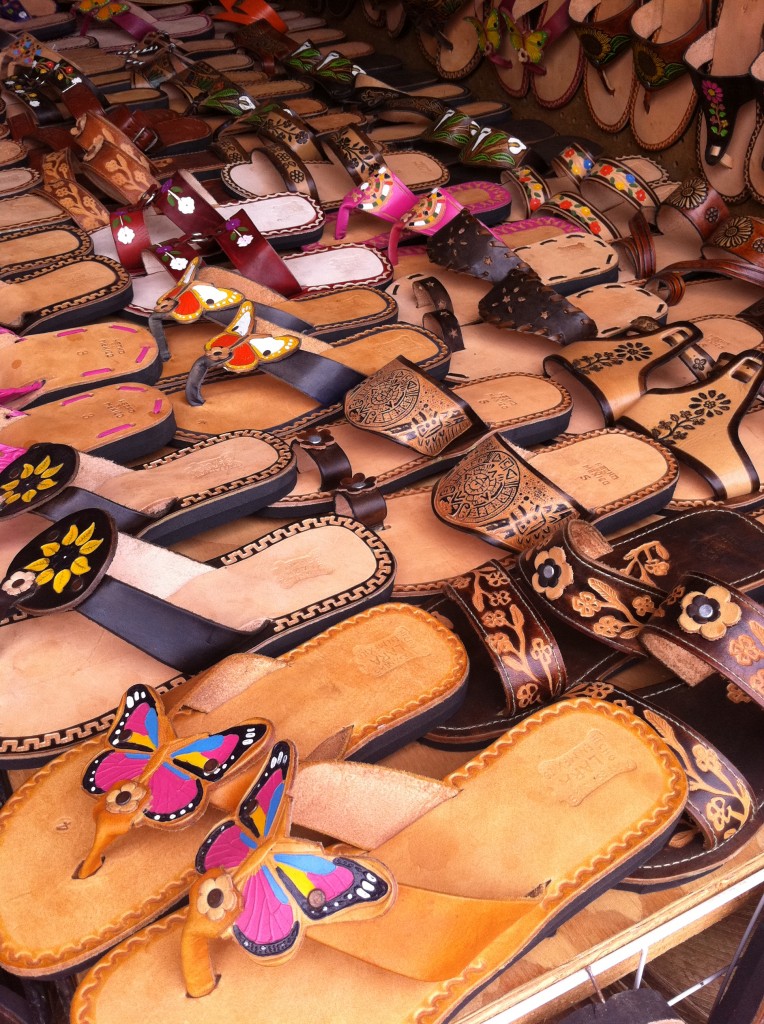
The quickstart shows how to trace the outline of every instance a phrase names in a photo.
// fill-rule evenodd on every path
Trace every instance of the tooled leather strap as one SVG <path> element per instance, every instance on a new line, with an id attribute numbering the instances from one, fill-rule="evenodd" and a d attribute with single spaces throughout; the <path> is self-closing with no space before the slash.
<path id="1" fill-rule="evenodd" d="M 258 104 L 256 108 L 226 127 L 226 135 L 242 129 L 249 132 L 255 131 L 266 139 L 285 145 L 301 161 L 321 161 L 323 156 L 315 141 L 315 135 L 311 127 L 288 109 L 275 102 L 264 104 Z"/>
<path id="2" fill-rule="evenodd" d="M 631 4 L 611 17 L 603 20 L 596 20 L 588 14 L 586 21 L 580 22 L 573 20 L 572 25 L 580 41 L 585 58 L 599 71 L 610 63 L 631 45 L 630 25 L 632 17 L 640 5 L 640 0 L 635 0 Z"/>
<path id="3" fill-rule="evenodd" d="M 329 158 L 334 157 L 358 185 L 363 182 L 385 161 L 382 152 L 366 134 L 353 125 L 349 125 L 339 131 L 322 136 L 321 141 L 324 151 Z"/>
<path id="4" fill-rule="evenodd" d="M 596 399 L 609 426 L 646 392 L 649 374 L 656 368 L 671 359 L 686 347 L 702 338 L 702 332 L 692 323 L 682 321 L 653 333 L 614 341 L 604 339 L 574 342 L 544 359 L 545 372 L 548 364 L 559 364 L 583 383 Z"/>
<path id="5" fill-rule="evenodd" d="M 509 271 L 521 265 L 526 266 L 519 256 L 499 239 L 467 210 L 463 210 L 442 228 L 429 238 L 427 245 L 427 253 L 430 260 L 446 268 L 467 273 L 487 281 L 498 282 L 503 281 Z"/>
<path id="6" fill-rule="evenodd" d="M 459 608 L 490 658 L 506 697 L 508 719 L 526 713 L 531 704 L 547 705 L 566 689 L 567 675 L 563 658 L 551 630 L 530 603 L 506 567 L 499 561 L 493 560 L 454 579 L 443 587 L 444 595 Z"/>
<path id="7" fill-rule="evenodd" d="M 451 352 L 464 350 L 464 341 L 460 325 L 453 311 L 453 305 L 446 287 L 436 277 L 414 277 L 411 281 L 412 291 L 416 307 L 433 306 L 422 314 L 422 326 L 438 336 L 447 346 Z"/>
<path id="8" fill-rule="evenodd" d="M 586 314 L 558 292 L 542 283 L 541 279 L 530 267 L 523 265 L 512 270 L 479 301 L 478 308 L 482 320 L 515 330 L 525 331 L 543 336 L 559 344 L 567 344 L 579 340 L 594 337 L 598 333 L 596 323 Z"/>
<path id="9" fill-rule="evenodd" d="M 656 216 L 656 225 L 662 233 L 677 232 L 680 228 L 691 227 L 693 238 L 697 233 L 703 241 L 708 239 L 729 216 L 729 209 L 717 191 L 701 176 L 683 180 L 672 193 L 661 203 Z"/>
<path id="10" fill-rule="evenodd" d="M 647 112 L 650 108 L 650 94 L 663 88 L 687 73 L 687 67 L 683 60 L 684 53 L 691 44 L 708 30 L 708 4 L 704 3 L 699 16 L 695 23 L 682 35 L 663 42 L 654 42 L 652 37 L 660 30 L 663 14 L 662 6 L 654 4 L 648 4 L 636 11 L 630 23 L 635 75 L 645 90 L 644 107 Z"/>
<path id="11" fill-rule="evenodd" d="M 570 519 L 544 538 L 543 545 L 524 552 L 518 561 L 517 570 L 545 610 L 596 641 L 631 655 L 644 655 L 637 639 L 641 630 L 666 593 L 649 584 L 625 575 L 602 561 L 601 556 L 613 550 L 595 528 L 579 520 Z"/>
<path id="12" fill-rule="evenodd" d="M 563 219 L 607 241 L 612 241 L 618 238 L 620 233 L 613 223 L 604 215 L 583 201 L 579 195 L 567 192 L 560 192 L 546 200 L 537 210 L 537 214 L 545 214 Z"/>
<path id="13" fill-rule="evenodd" d="M 487 432 L 489 428 L 458 394 L 425 373 L 407 359 L 399 356 L 368 377 L 346 395 L 344 409 L 347 420 L 356 427 L 385 437 L 431 459 L 444 454 L 457 447 L 461 448 Z"/>
<path id="14" fill-rule="evenodd" d="M 619 253 L 623 252 L 629 256 L 633 265 L 637 279 L 642 280 L 652 277 L 657 269 L 655 245 L 648 221 L 640 209 L 630 220 L 629 225 L 630 237 L 624 237 L 614 240 L 614 246 Z"/>
<path id="15" fill-rule="evenodd" d="M 260 58 L 270 58 L 274 61 L 287 57 L 295 51 L 297 44 L 283 31 L 276 28 L 263 19 L 252 23 L 234 33 L 233 40 L 237 46 Z"/>
<path id="16" fill-rule="evenodd" d="M 78 226 L 89 232 L 93 232 L 109 223 L 110 215 L 106 208 L 87 190 L 77 182 L 75 159 L 70 150 L 61 150 L 44 155 L 42 162 L 42 171 L 44 191 L 56 201 L 68 214 Z"/>
<path id="17" fill-rule="evenodd" d="M 689 685 L 695 685 L 715 671 L 738 687 L 758 704 L 764 708 L 764 611 L 760 605 L 745 594 L 713 577 L 700 574 L 687 574 L 673 590 L 643 629 L 640 640 L 647 651 L 667 666 Z"/>
<path id="18" fill-rule="evenodd" d="M 760 485 L 759 476 L 738 435 L 738 426 L 740 419 L 757 398 L 757 394 L 764 383 L 764 353 L 752 350 L 720 362 L 702 382 L 676 389 L 656 390 L 648 393 L 631 406 L 619 422 L 643 433 L 669 448 L 690 465 L 708 481 L 715 494 L 722 497 L 737 497 L 757 491 Z"/>
<path id="19" fill-rule="evenodd" d="M 436 482 L 432 496 L 433 509 L 438 518 L 447 525 L 477 533 L 487 541 L 517 552 L 542 541 L 562 519 L 586 516 L 585 510 L 571 497 L 546 478 L 513 446 L 498 433 L 493 433 L 477 444 L 450 470 Z"/>
<path id="20" fill-rule="evenodd" d="M 721 250 L 722 259 L 727 259 L 727 255 L 759 269 L 764 273 L 764 219 L 750 216 L 735 216 L 727 218 L 708 239 L 703 249 L 704 255 L 709 259 L 720 254 L 712 250 Z"/>
<path id="21" fill-rule="evenodd" d="M 125 135 L 102 114 L 90 111 L 80 118 L 71 132 L 83 152 L 82 158 L 84 170 L 106 194 L 119 202 L 138 203 L 144 195 L 155 187 L 156 181 L 150 161 Z"/>
<path id="22" fill-rule="evenodd" d="M 581 684 L 572 688 L 566 696 L 579 696 L 592 697 L 625 707 L 651 725 L 671 748 L 687 771 L 691 782 L 685 811 L 700 831 L 705 849 L 715 849 L 738 833 L 749 818 L 751 811 L 757 804 L 756 796 L 747 780 L 718 748 L 689 725 L 660 706 L 660 695 L 666 684 L 641 689 L 638 693 L 623 691 L 609 683 L 596 682 Z M 709 794 L 718 793 L 720 774 L 728 781 L 732 813 L 720 814 L 709 813 Z"/>
<path id="23" fill-rule="evenodd" d="M 714 28 L 700 37 L 686 51 L 683 59 L 689 70 L 698 99 L 701 113 L 707 127 L 707 136 L 704 158 L 707 165 L 717 164 L 725 154 L 734 134 L 736 121 L 740 109 L 755 97 L 755 87 L 747 68 L 744 74 L 721 76 L 710 73 L 710 63 L 713 59 L 717 29 Z"/>
<path id="24" fill-rule="evenodd" d="M 684 279 L 698 273 L 707 275 L 712 274 L 764 287 L 764 268 L 737 259 L 700 259 L 677 262 L 666 267 L 645 283 L 647 287 L 662 295 L 669 306 L 677 304 L 682 298 L 686 290 Z"/>

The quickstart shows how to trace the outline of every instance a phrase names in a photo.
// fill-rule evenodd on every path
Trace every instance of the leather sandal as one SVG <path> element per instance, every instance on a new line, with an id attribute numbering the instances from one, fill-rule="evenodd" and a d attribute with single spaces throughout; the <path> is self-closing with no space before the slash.
<path id="1" fill-rule="evenodd" d="M 160 391 L 143 384 L 128 382 L 101 386 L 54 401 L 42 402 L 22 411 L 0 408 L 0 444 L 12 448 L 25 449 L 40 441 L 68 444 L 82 453 L 96 452 L 107 458 L 125 462 L 146 456 L 165 445 L 174 436 L 175 424 L 172 405 Z"/>
<path id="2" fill-rule="evenodd" d="M 74 15 L 69 11 L 59 11 L 54 0 L 10 0 L 3 8 L 3 15 L 0 19 L 0 31 L 14 33 L 19 31 L 32 32 L 41 40 L 56 39 L 72 32 L 76 25 Z"/>
<path id="3" fill-rule="evenodd" d="M 520 49 L 515 49 L 518 61 L 523 61 L 528 69 L 530 86 L 535 100 L 540 106 L 550 109 L 556 109 L 567 105 L 572 99 L 580 84 L 584 69 L 584 57 L 580 43 L 572 28 L 569 13 L 570 0 L 544 0 L 525 0 L 512 8 L 512 13 L 515 18 L 526 16 L 535 12 L 533 28 L 523 36 Z"/>
<path id="4" fill-rule="evenodd" d="M 655 735 L 624 710 L 581 698 L 545 709 L 439 783 L 387 769 L 331 763 L 307 766 L 293 783 L 293 748 L 289 746 L 284 790 L 293 793 L 293 818 L 313 834 L 336 835 L 346 843 L 335 853 L 290 837 L 288 804 L 273 812 L 274 828 L 254 833 L 250 807 L 260 816 L 266 802 L 268 769 L 245 796 L 235 815 L 209 835 L 197 858 L 198 877 L 192 887 L 188 911 L 180 911 L 118 947 L 84 977 L 73 1003 L 72 1022 L 100 1024 L 116 1013 L 128 978 L 154 976 L 159 991 L 157 1008 L 168 1024 L 186 1019 L 192 1024 L 215 1014 L 235 1022 L 242 1019 L 241 1007 L 258 998 L 268 1016 L 283 1015 L 287 993 L 292 1010 L 306 1018 L 314 1016 L 316 993 L 305 973 L 312 966 L 324 977 L 330 968 L 339 1003 L 337 1022 L 357 1020 L 360 1011 L 370 1024 L 400 1021 L 428 1009 L 433 1024 L 444 1022 L 473 995 L 576 912 L 634 868 L 665 836 L 686 802 L 686 780 L 673 756 Z M 277 865 L 284 849 L 299 858 L 311 853 L 327 873 L 345 863 L 345 880 L 364 877 L 366 900 L 359 910 L 354 900 L 344 914 L 327 899 L 325 913 L 311 915 L 308 900 L 279 885 L 290 911 L 277 931 L 261 928 L 255 891 L 263 853 Z M 555 740 L 564 754 L 572 750 L 599 758 L 603 749 L 612 753 L 607 780 L 587 774 L 573 786 L 559 778 L 548 751 Z M 415 966 L 404 940 L 421 916 L 440 921 L 437 935 L 452 935 L 446 959 L 438 942 L 421 941 Z M 404 809 L 388 827 L 377 809 L 373 822 L 368 792 L 393 793 L 395 806 Z M 271 984 L 273 961 L 266 956 L 286 932 L 296 936 L 281 956 L 286 985 Z M 449 836 L 452 854 L 448 868 L 440 873 L 422 851 L 441 849 Z M 540 831 L 564 827 L 579 843 L 539 844 Z M 456 822 L 476 821 L 482 858 Z M 221 918 L 205 909 L 220 893 L 231 893 Z M 510 822 L 533 819 L 533 846 Z M 351 823 L 345 826 L 331 810 L 341 789 L 344 813 Z M 499 888 L 493 870 L 498 854 L 508 869 Z M 222 851 L 236 837 L 238 855 L 225 857 Z M 212 941 L 224 932 L 231 936 L 226 947 Z M 549 785 L 532 787 L 540 772 Z M 258 861 L 246 856 L 254 846 Z"/>
<path id="5" fill-rule="evenodd" d="M 195 562 L 119 532 L 110 516 L 96 507 L 77 511 L 52 524 L 31 514 L 16 521 L 13 538 L 7 528 L 0 539 L 7 571 L 2 590 L 4 685 L 15 691 L 20 678 L 11 665 L 26 664 L 24 713 L 16 700 L 3 702 L 10 714 L 0 727 L 0 760 L 5 766 L 37 764 L 107 727 L 122 693 L 135 678 L 162 690 L 172 689 L 185 678 L 213 665 L 225 655 L 248 651 L 273 657 L 308 639 L 330 625 L 387 598 L 393 583 L 394 563 L 387 547 L 374 532 L 346 517 L 331 515 L 295 524 L 231 552 L 216 566 Z M 66 695 L 38 656 L 53 642 L 67 663 L 70 682 Z M 80 551 L 73 563 L 68 551 L 72 545 Z"/>
<path id="6" fill-rule="evenodd" d="M 497 430 L 514 443 L 535 444 L 550 439 L 567 428 L 571 407 L 565 390 L 531 374 L 506 374 L 457 386 L 452 390 L 423 372 L 407 360 L 398 357 L 345 395 L 344 418 L 316 428 L 305 422 L 302 432 L 288 439 L 297 457 L 298 476 L 291 491 L 269 506 L 268 514 L 280 517 L 314 515 L 334 507 L 335 491 L 364 491 L 369 502 L 372 490 L 384 495 L 398 491 L 422 477 L 431 476 L 453 465 L 486 431 Z"/>
<path id="7" fill-rule="evenodd" d="M 82 454 L 65 444 L 34 444 L 0 471 L 0 521 L 32 511 L 52 521 L 85 507 L 98 507 L 110 514 L 119 530 L 163 546 L 261 508 L 290 491 L 296 476 L 294 456 L 288 444 L 270 435 L 255 431 L 231 431 L 146 464 L 139 469 L 127 470 L 105 459 Z"/>
<path id="8" fill-rule="evenodd" d="M 58 835 L 55 882 L 62 899 L 78 909 L 50 918 L 32 933 L 18 931 L 12 921 L 0 919 L 0 961 L 20 975 L 52 976 L 86 963 L 178 903 L 195 877 L 189 867 L 206 834 L 223 820 L 260 772 L 255 758 L 269 750 L 275 735 L 288 730 L 304 755 L 375 760 L 409 741 L 459 702 L 467 669 L 466 656 L 458 638 L 427 613 L 402 604 L 388 604 L 358 613 L 277 659 L 256 654 L 232 655 L 172 691 L 161 693 L 146 685 L 132 685 L 122 700 L 107 736 L 91 738 L 32 776 L 0 814 L 0 863 L 34 818 L 40 828 L 65 814 L 72 826 L 67 836 Z M 26 862 L 30 879 L 51 875 L 51 858 Z M 113 894 L 108 899 L 81 901 L 82 885 Z M 152 795 L 130 805 L 120 818 L 114 815 L 128 805 L 120 793 Z M 358 687 L 359 670 L 385 685 Z M 129 875 L 148 874 L 142 887 L 128 885 Z M 155 764 L 162 749 L 167 751 L 157 771 Z"/>
<path id="9" fill-rule="evenodd" d="M 603 131 L 617 133 L 627 124 L 632 107 L 637 84 L 631 47 L 630 25 L 632 17 L 640 6 L 640 0 L 571 0 L 569 14 L 587 62 L 584 71 L 584 89 L 588 110 L 595 122 Z"/>

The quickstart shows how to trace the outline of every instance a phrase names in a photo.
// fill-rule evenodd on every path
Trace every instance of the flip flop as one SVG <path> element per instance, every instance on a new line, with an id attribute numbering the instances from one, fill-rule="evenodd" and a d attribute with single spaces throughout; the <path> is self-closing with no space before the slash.
<path id="1" fill-rule="evenodd" d="M 663 839 L 684 805 L 687 784 L 676 761 L 659 739 L 623 710 L 580 699 L 543 710 L 439 784 L 400 773 L 401 804 L 410 792 L 409 814 L 398 814 L 388 831 L 370 821 L 365 844 L 358 841 L 364 830 L 353 812 L 354 828 L 327 825 L 327 803 L 332 807 L 347 775 L 342 764 L 308 766 L 293 785 L 293 747 L 285 745 L 289 760 L 284 775 L 287 794 L 295 784 L 294 821 L 310 822 L 315 834 L 337 831 L 354 834 L 353 856 L 359 848 L 372 850 L 373 859 L 345 860 L 346 879 L 364 877 L 368 884 L 363 909 L 346 912 L 311 917 L 307 900 L 297 896 L 286 925 L 266 936 L 259 928 L 252 883 L 247 902 L 237 895 L 217 921 L 205 916 L 206 895 L 239 891 L 258 868 L 239 854 L 221 857 L 221 835 L 237 837 L 241 849 L 291 850 L 323 860 L 325 872 L 342 863 L 316 845 L 289 839 L 290 816 L 284 802 L 274 830 L 254 839 L 244 803 L 232 820 L 211 833 L 196 861 L 201 874 L 191 891 L 189 910 L 176 913 L 113 951 L 85 976 L 73 1001 L 72 1023 L 126 1020 L 125 996 L 137 1006 L 139 979 L 155 978 L 159 1011 L 169 1024 L 223 1015 L 234 1023 L 241 1018 L 240 1008 L 257 998 L 267 1016 L 282 1017 L 287 1012 L 307 1020 L 318 1012 L 309 972 L 330 973 L 342 1007 L 334 1009 L 337 1021 L 357 1020 L 360 1005 L 369 1024 L 404 1020 L 438 1001 L 431 1021 L 439 1024 L 554 929 L 638 864 Z M 289 957 L 287 985 L 271 985 L 273 962 L 256 954 L 269 951 L 291 922 L 308 933 L 279 959 Z M 422 914 L 439 922 L 438 935 L 450 934 L 449 955 L 422 941 L 415 965 L 404 938 Z M 557 762 L 549 758 L 550 747 L 568 759 L 599 758 L 609 751 L 608 771 L 577 773 L 574 786 L 553 776 Z M 441 849 L 451 836 L 449 866 L 439 874 L 420 851 Z M 397 792 L 394 770 L 373 768 L 379 788 Z M 539 844 L 538 831 L 565 828 L 566 844 Z M 533 846 L 509 822 L 532 819 Z M 210 960 L 210 941 L 227 929 L 240 943 L 216 944 Z M 482 855 L 460 827 L 465 821 L 474 822 Z M 264 802 L 266 773 L 246 796 Z M 498 850 L 508 869 L 499 885 L 494 867 Z M 538 773 L 555 782 L 538 787 Z M 320 773 L 324 807 L 317 804 Z M 304 806 L 298 792 L 309 787 Z M 317 769 L 314 786 L 306 773 Z"/>
<path id="2" fill-rule="evenodd" d="M 94 507 L 70 514 L 52 525 L 31 515 L 16 523 L 11 537 L 6 526 L 0 539 L 9 564 L 5 579 L 15 579 L 3 589 L 3 650 L 6 717 L 0 727 L 0 762 L 7 767 L 36 765 L 108 727 L 121 694 L 136 679 L 166 691 L 229 654 L 248 651 L 273 657 L 354 613 L 385 600 L 393 585 L 394 565 L 391 554 L 376 534 L 346 517 L 330 516 L 309 520 L 269 534 L 227 557 L 227 568 L 202 564 L 117 532 L 109 515 Z M 67 665 L 68 684 L 64 689 L 44 663 L 52 642 Z M 79 549 L 74 574 L 67 567 L 73 564 L 66 545 Z M 18 688 L 19 675 L 11 666 L 25 664 L 23 691 Z"/>
<path id="3" fill-rule="evenodd" d="M 119 530 L 163 546 L 261 508 L 287 493 L 293 485 L 296 474 L 291 447 L 274 436 L 254 431 L 232 431 L 146 464 L 139 469 L 127 470 L 105 459 L 92 457 L 62 444 L 35 444 L 0 470 L 1 520 L 32 511 L 50 521 L 83 508 L 99 507 L 110 514 Z"/>
<path id="4" fill-rule="evenodd" d="M 636 88 L 630 29 L 631 18 L 640 6 L 640 0 L 571 0 L 569 14 L 587 62 L 584 72 L 584 88 L 587 106 L 594 121 L 603 131 L 617 133 L 628 123 Z"/>
<path id="5" fill-rule="evenodd" d="M 3 410 L 0 425 L 0 443 L 7 447 L 25 449 L 40 441 L 67 444 L 81 452 L 94 452 L 116 461 L 128 461 L 146 456 L 160 448 L 174 436 L 175 422 L 171 403 L 155 388 L 133 382 L 101 386 L 55 401 L 43 402 L 23 411 Z"/>
<path id="6" fill-rule="evenodd" d="M 192 879 L 186 868 L 207 831 L 226 814 L 224 809 L 252 779 L 252 756 L 244 749 L 247 759 L 208 779 L 209 803 L 187 814 L 180 832 L 165 813 L 159 821 L 133 816 L 113 846 L 88 853 L 94 843 L 92 786 L 84 786 L 95 758 L 94 784 L 110 791 L 120 789 L 107 783 L 113 763 L 118 770 L 136 759 L 135 748 L 126 747 L 115 730 L 126 718 L 136 742 L 141 733 L 141 715 L 154 711 L 165 731 L 184 737 L 188 745 L 199 733 L 223 734 L 231 746 L 240 722 L 264 720 L 272 734 L 289 729 L 305 755 L 332 744 L 338 758 L 375 760 L 419 734 L 429 721 L 442 719 L 445 709 L 458 703 L 467 669 L 466 656 L 457 638 L 427 613 L 409 606 L 387 604 L 356 615 L 277 659 L 248 654 L 230 656 L 163 699 L 147 686 L 132 686 L 121 704 L 108 739 L 92 739 L 35 775 L 0 815 L 0 861 L 33 817 L 40 823 L 63 813 L 71 821 L 72 831 L 59 840 L 61 898 L 78 903 L 79 911 L 58 916 L 24 937 L 9 920 L 0 922 L 0 960 L 22 975 L 49 976 L 81 965 L 177 903 Z M 131 873 L 158 859 L 149 891 L 117 884 L 124 878 L 124 857 L 131 863 Z M 80 901 L 78 892 L 84 885 L 99 890 L 118 885 L 112 899 Z M 385 684 L 359 691 L 357 661 L 364 654 L 364 668 Z M 164 804 L 178 798 L 185 809 L 189 776 L 165 793 Z M 98 863 L 98 853 L 104 861 L 90 877 L 77 877 L 78 865 Z M 46 867 L 42 859 L 28 865 L 29 877 L 40 877 Z M 188 773 L 189 760 L 175 754 L 171 763 Z M 148 825 L 137 842 L 132 826 Z M 312 709 L 320 699 L 325 714 L 316 717 Z M 329 675 L 333 681 L 332 694 L 324 693 Z M 255 742 L 262 749 L 264 726 Z"/>
<path id="7" fill-rule="evenodd" d="M 536 10 L 535 27 L 525 38 L 523 49 L 529 71 L 530 84 L 534 98 L 540 106 L 554 110 L 570 103 L 579 86 L 584 72 L 584 56 L 579 40 L 572 29 L 568 10 L 569 0 L 523 0 L 513 5 L 512 12 L 515 17 L 522 17 Z"/>

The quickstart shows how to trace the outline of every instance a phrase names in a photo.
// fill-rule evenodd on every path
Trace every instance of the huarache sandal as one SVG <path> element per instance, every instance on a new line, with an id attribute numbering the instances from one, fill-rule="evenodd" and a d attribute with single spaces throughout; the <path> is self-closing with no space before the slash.
<path id="1" fill-rule="evenodd" d="M 180 911 L 116 948 L 85 976 L 73 1001 L 73 1024 L 125 1021 L 138 1002 L 138 981 L 151 975 L 158 990 L 155 1006 L 167 1024 L 194 1023 L 216 1015 L 237 1023 L 255 1000 L 265 1015 L 278 1019 L 288 1011 L 298 1021 L 313 1019 L 323 1002 L 310 978 L 331 975 L 337 999 L 332 1013 L 338 1024 L 357 1020 L 360 1012 L 370 1024 L 393 1024 L 427 1010 L 434 1024 L 450 1020 L 465 1002 L 582 907 L 634 869 L 667 835 L 686 800 L 686 779 L 672 754 L 654 733 L 623 709 L 580 698 L 539 712 L 439 783 L 387 769 L 338 763 L 307 766 L 294 781 L 294 748 L 284 744 L 289 759 L 279 773 L 285 787 L 272 797 L 269 767 L 244 797 L 234 817 L 216 828 L 201 847 L 187 911 Z M 316 834 L 336 834 L 354 845 L 335 851 L 289 837 L 290 817 Z M 322 911 L 313 910 L 305 894 L 312 883 L 295 872 L 313 865 L 322 864 Z M 608 770 L 576 771 L 574 785 L 558 777 L 559 759 L 599 763 L 607 750 Z M 384 822 L 370 814 L 369 792 L 394 794 L 393 805 L 407 809 Z M 268 877 L 277 879 L 280 906 L 287 908 L 277 928 L 260 895 Z M 405 938 L 423 918 L 439 923 L 418 946 L 415 963 Z M 564 844 L 539 843 L 539 834 L 565 829 Z M 273 953 L 278 951 L 283 975 L 285 984 L 273 984 Z M 262 830 L 255 824 L 268 809 L 274 824 Z M 451 853 L 440 871 L 436 854 L 446 844 Z M 345 825 L 334 811 L 341 791 Z M 518 819 L 535 823 L 524 833 L 515 826 Z M 350 890 L 351 901 L 339 900 L 341 884 Z M 225 945 L 213 940 L 225 933 L 231 936 Z M 343 867 L 342 881 L 328 882 Z M 285 794 L 293 793 L 292 816 Z M 440 943 L 448 936 L 448 956 Z"/>
<path id="2" fill-rule="evenodd" d="M 641 0 L 570 0 L 569 15 L 587 61 L 584 71 L 584 88 L 587 106 L 594 121 L 605 132 L 618 133 L 628 122 L 637 83 L 635 78 L 630 29 L 631 19 L 641 4 Z"/>
<path id="3" fill-rule="evenodd" d="M 35 444 L 0 471 L 0 521 L 31 511 L 51 520 L 86 507 L 98 507 L 112 515 L 118 529 L 164 546 L 200 531 L 253 512 L 286 494 L 295 481 L 294 457 L 288 443 L 258 431 L 231 431 L 129 471 L 103 458 L 95 458 L 62 444 Z"/>
<path id="4" fill-rule="evenodd" d="M 0 334 L 0 402 L 7 408 L 22 409 L 68 397 L 76 393 L 104 385 L 131 382 L 153 384 L 160 377 L 162 364 L 156 341 L 146 329 L 125 322 L 107 323 L 21 337 L 9 332 Z"/>
<path id="5" fill-rule="evenodd" d="M 344 419 L 331 421 L 325 428 L 312 428 L 307 417 L 302 431 L 290 440 L 298 459 L 299 474 L 292 491 L 270 505 L 268 513 L 280 517 L 311 515 L 333 508 L 337 487 L 344 492 L 365 491 L 364 499 L 370 502 L 372 490 L 384 495 L 397 491 L 424 476 L 431 476 L 453 464 L 484 432 L 496 429 L 515 443 L 536 444 L 558 435 L 567 427 L 571 408 L 566 392 L 543 378 L 527 374 L 505 374 L 447 388 L 400 357 L 373 374 L 345 395 Z"/>
<path id="6" fill-rule="evenodd" d="M 394 582 L 394 562 L 388 549 L 374 532 L 346 517 L 332 515 L 293 524 L 228 553 L 217 567 L 196 562 L 117 531 L 110 516 L 96 507 L 75 512 L 51 525 L 31 514 L 17 520 L 13 542 L 4 530 L 0 542 L 8 567 L 1 589 L 3 605 L 3 716 L 0 725 L 0 762 L 19 765 L 39 763 L 107 726 L 123 691 L 136 680 L 168 690 L 227 655 L 244 651 L 277 655 L 334 623 L 387 598 Z M 51 671 L 50 651 L 67 666 L 68 687 L 61 687 L 56 673 Z M 19 686 L 23 664 L 24 688 Z"/>
<path id="7" fill-rule="evenodd" d="M 33 819 L 44 830 L 65 814 L 72 829 L 57 837 L 54 873 L 62 901 L 73 908 L 25 932 L 0 919 L 0 960 L 20 975 L 51 976 L 80 966 L 179 902 L 194 877 L 187 869 L 204 837 L 253 781 L 251 750 L 268 736 L 289 732 L 306 758 L 315 750 L 339 758 L 374 760 L 421 734 L 429 722 L 440 720 L 460 699 L 467 668 L 466 654 L 457 638 L 429 614 L 407 605 L 387 604 L 358 614 L 276 659 L 247 653 L 228 657 L 164 698 L 147 686 L 130 686 L 107 738 L 92 739 L 34 775 L 3 810 L 0 820 L 0 860 L 10 853 Z M 53 880 L 50 857 L 27 862 L 29 878 Z M 141 786 L 152 794 L 115 819 L 113 809 L 122 810 L 121 792 L 139 795 Z M 158 771 L 145 772 L 151 751 L 157 761 L 160 750 L 164 756 Z M 153 865 L 141 887 L 130 886 L 128 876 L 145 872 Z M 368 686 L 369 676 L 381 685 Z"/>
<path id="8" fill-rule="evenodd" d="M 100 386 L 88 391 L 81 391 L 66 398 L 43 402 L 23 411 L 0 408 L 0 443 L 5 446 L 24 449 L 39 441 L 68 444 L 82 452 L 94 452 L 117 461 L 127 461 L 143 457 L 160 448 L 172 438 L 175 431 L 175 422 L 172 405 L 159 390 L 142 384 L 130 382 Z"/>

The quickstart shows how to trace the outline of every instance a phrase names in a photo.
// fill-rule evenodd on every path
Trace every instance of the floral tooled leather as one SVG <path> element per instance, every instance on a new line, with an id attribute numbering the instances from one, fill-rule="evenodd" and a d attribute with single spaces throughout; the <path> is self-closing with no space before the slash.
<path id="1" fill-rule="evenodd" d="M 510 445 L 496 433 L 479 443 L 436 483 L 432 498 L 434 512 L 446 524 L 475 532 L 491 543 L 519 552 L 544 540 L 563 519 L 581 514 L 581 509 L 574 500 L 543 477 Z"/>
<path id="2" fill-rule="evenodd" d="M 573 21 L 573 28 L 579 38 L 585 58 L 597 69 L 603 69 L 626 50 L 631 44 L 630 26 L 631 18 L 638 8 L 640 0 L 637 0 L 612 17 L 605 20 L 580 23 Z"/>
<path id="3" fill-rule="evenodd" d="M 89 232 L 95 231 L 109 223 L 110 216 L 106 208 L 89 192 L 76 181 L 72 154 L 67 149 L 45 154 L 42 163 L 42 171 L 45 191 L 55 199 L 71 217 L 78 226 Z"/>
<path id="4" fill-rule="evenodd" d="M 669 216 L 675 216 L 671 211 L 676 210 L 688 221 L 703 239 L 709 239 L 719 223 L 725 221 L 729 215 L 729 210 L 719 195 L 702 176 L 684 179 L 677 187 L 663 202 L 659 208 L 656 220 L 657 227 L 664 233 L 663 223 L 670 227 Z"/>

